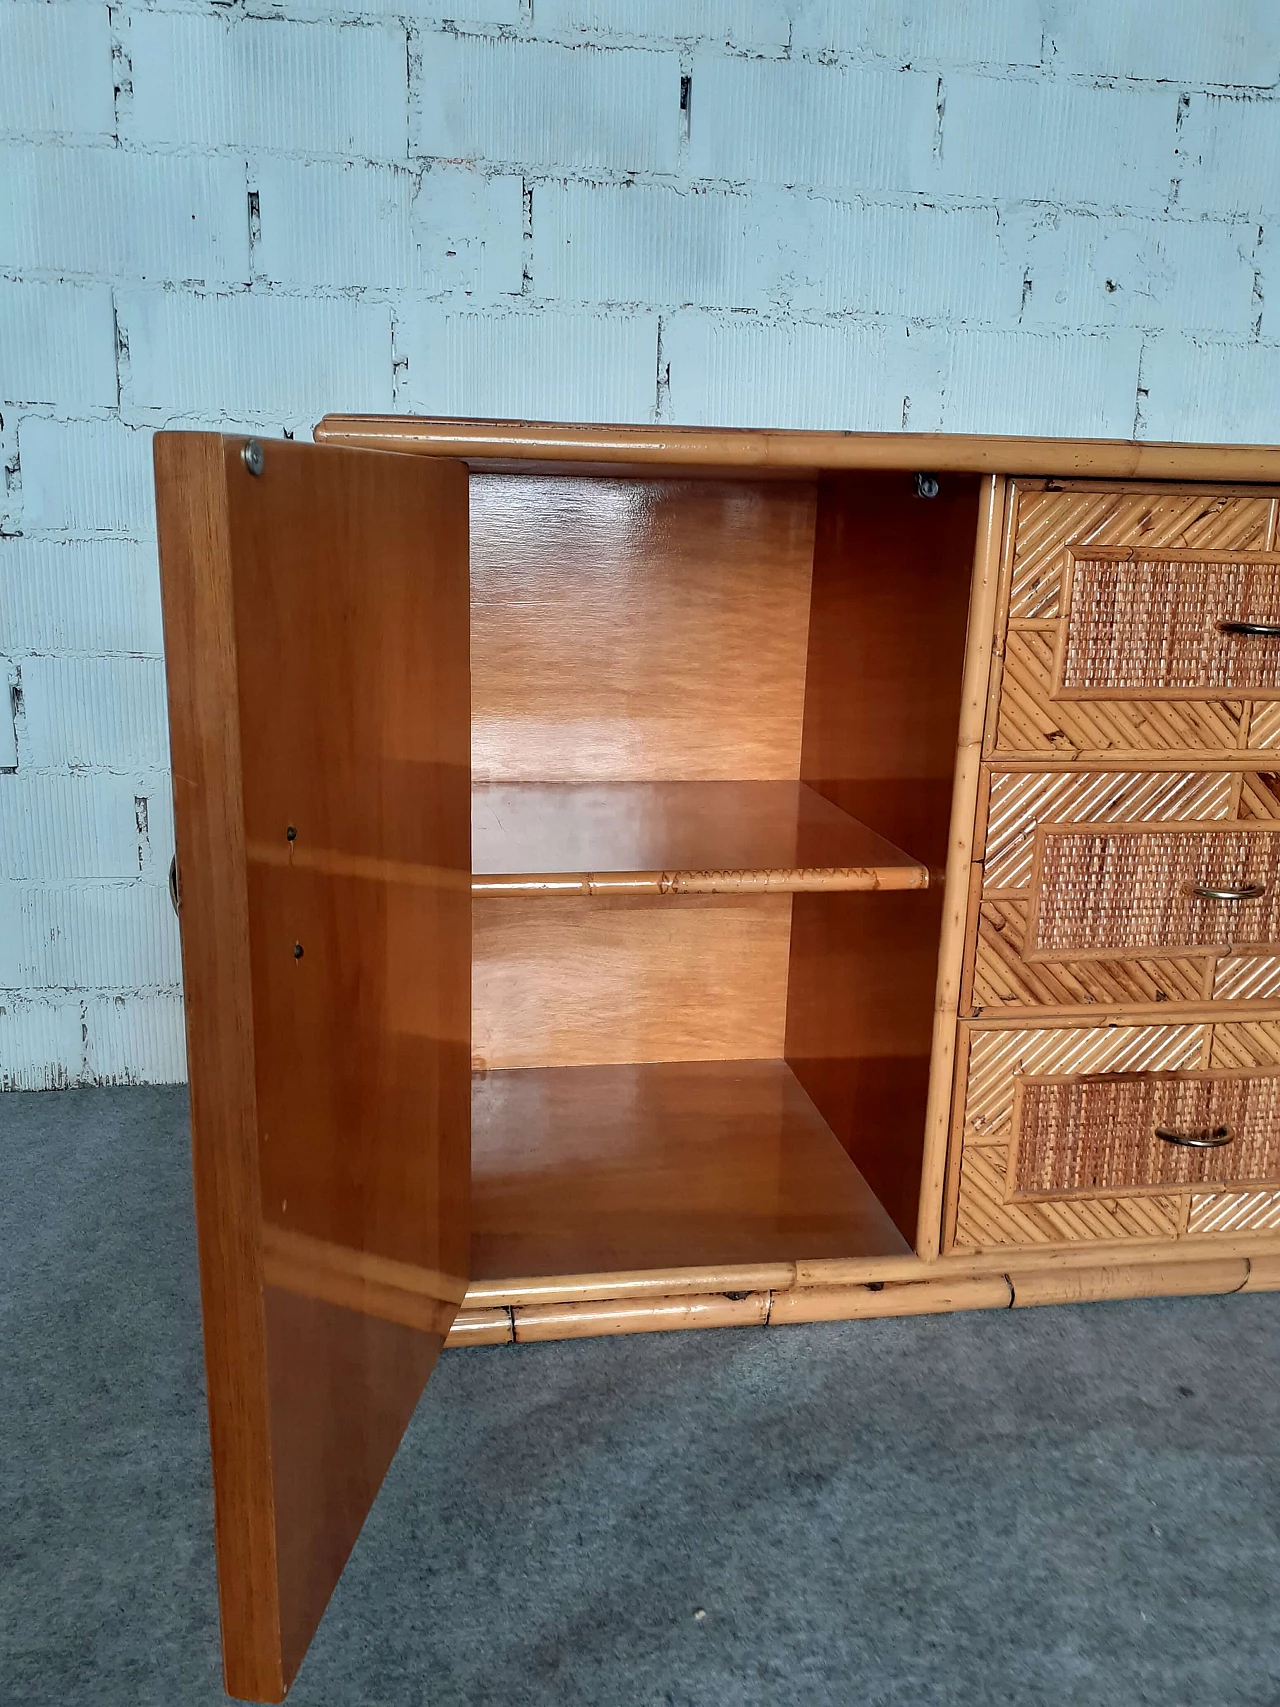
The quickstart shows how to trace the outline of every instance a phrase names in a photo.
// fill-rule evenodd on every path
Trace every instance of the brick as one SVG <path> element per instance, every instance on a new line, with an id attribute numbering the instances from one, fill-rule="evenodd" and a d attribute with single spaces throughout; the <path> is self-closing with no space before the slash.
<path id="1" fill-rule="evenodd" d="M 248 280 L 248 221 L 243 162 L 233 158 L 151 155 L 103 147 L 9 145 L 0 149 L 0 264 L 17 269 L 108 275 L 114 278 L 218 281 Z"/>
<path id="2" fill-rule="evenodd" d="M 528 40 L 441 34 L 421 37 L 421 74 L 414 130 L 414 152 L 445 159 L 509 162 L 528 167 L 672 172 L 678 161 L 680 71 L 677 53 L 582 46 L 572 48 Z"/>
<path id="3" fill-rule="evenodd" d="M 62 1089 L 80 1083 L 83 1058 L 82 1005 L 79 999 L 70 997 L 32 999 L 16 992 L 0 991 L 0 1092 Z"/>
<path id="4" fill-rule="evenodd" d="M 386 412 L 393 403 L 389 307 L 351 298 L 308 299 L 255 293 L 217 296 L 175 291 L 131 291 L 117 294 L 117 311 L 130 348 L 122 392 L 125 419 L 159 424 L 178 415 L 274 422 L 307 427 L 325 411 Z"/>
<path id="5" fill-rule="evenodd" d="M 935 64 L 1017 66 L 1039 65 L 1043 44 L 1040 0 L 984 0 L 981 6 L 934 5 L 910 7 L 897 0 L 873 0 L 854 6 L 830 0 L 825 4 L 802 5 L 796 10 L 792 40 L 793 51 L 809 53 L 852 53 L 882 57 L 900 65 Z"/>
<path id="6" fill-rule="evenodd" d="M 1060 326 L 1136 326 L 1157 329 L 1210 329 L 1248 333 L 1255 319 L 1253 252 L 1257 233 L 1254 225 L 1238 222 L 1077 215 L 1038 209 L 1025 244 L 1026 276 L 1032 283 L 1023 314 L 1024 323 Z"/>
<path id="7" fill-rule="evenodd" d="M 1280 102 L 1276 99 L 1244 99 L 1222 95 L 1193 94 L 1190 99 L 1179 133 L 1175 174 L 1178 181 L 1178 208 L 1190 213 L 1271 213 L 1280 208 Z"/>
<path id="8" fill-rule="evenodd" d="M 8 0 L 0 8 L 0 133 L 28 136 L 110 136 L 115 129 L 114 84 L 107 4 L 80 4 L 64 0 L 55 5 Z"/>
<path id="9" fill-rule="evenodd" d="M 84 1001 L 84 1053 L 83 1082 L 95 1084 L 164 1084 L 185 1082 L 187 1076 L 184 1028 L 184 1005 L 180 992 L 130 992 L 126 994 L 91 996 Z"/>
<path id="10" fill-rule="evenodd" d="M 163 655 L 163 639 L 156 549 L 151 545 L 111 539 L 76 542 L 0 538 L 0 652 L 79 652 Z"/>
<path id="11" fill-rule="evenodd" d="M 1280 345 L 1169 335 L 1151 339 L 1144 350 L 1142 369 L 1144 390 L 1141 437 L 1156 441 L 1262 444 L 1277 442 L 1277 397 L 1280 393 Z"/>
<path id="12" fill-rule="evenodd" d="M 785 49 L 791 37 L 791 7 L 780 5 L 774 0 L 648 0 L 642 11 L 617 4 L 615 0 L 537 0 L 536 23 L 539 30 L 553 33 L 579 31 L 657 40 L 708 41 L 746 48 Z"/>
<path id="13" fill-rule="evenodd" d="M 1056 70 L 1075 74 L 1162 80 L 1195 87 L 1208 84 L 1274 86 L 1280 79 L 1280 14 L 1271 0 L 1230 0 L 1226 3 L 1205 6 L 1202 0 L 1129 0 L 1103 6 L 1073 0 L 1054 9 L 1047 28 Z"/>
<path id="14" fill-rule="evenodd" d="M 115 326 L 111 291 L 105 286 L 0 281 L 0 348 L 5 352 L 0 367 L 0 398 L 6 403 L 55 403 L 66 409 L 114 406 L 117 400 Z"/>
<path id="15" fill-rule="evenodd" d="M 53 881 L 81 878 L 132 878 L 139 875 L 141 864 L 136 799 L 148 797 L 149 782 L 144 777 L 98 774 L 22 774 L 0 776 L 0 878 L 18 881 Z"/>
<path id="16" fill-rule="evenodd" d="M 160 659 L 109 657 L 35 657 L 25 660 L 22 671 L 27 734 L 32 764 L 41 767 L 160 767 L 168 764 L 168 749 L 164 667 Z"/>
<path id="17" fill-rule="evenodd" d="M 838 188 L 844 194 L 917 190 L 926 185 L 932 172 L 932 147 L 936 118 L 936 79 L 931 75 L 881 67 L 850 67 L 727 57 L 700 51 L 694 58 L 690 96 L 689 171 L 697 178 Z"/>
<path id="18" fill-rule="evenodd" d="M 428 304 L 403 327 L 403 342 L 409 353 L 408 408 L 430 413 L 539 420 L 642 422 L 652 419 L 656 392 L 656 321 L 652 315 L 556 311 L 487 312 Z"/>
<path id="19" fill-rule="evenodd" d="M 849 321 L 824 323 L 683 312 L 663 324 L 663 358 L 669 365 L 670 415 L 676 423 L 695 425 L 733 425 L 810 429 L 892 431 L 904 426 L 917 431 L 937 431 L 942 397 L 941 335 L 893 325 Z"/>
<path id="20" fill-rule="evenodd" d="M 111 884 L 13 885 L 6 893 L 6 911 L 13 924 L 0 935 L 10 946 L 6 955 L 0 945 L 0 984 L 29 991 L 178 986 L 181 976 L 179 933 L 166 886 L 135 881 Z"/>
<path id="21" fill-rule="evenodd" d="M 260 235 L 253 254 L 256 277 L 303 290 L 323 285 L 398 288 L 415 284 L 417 272 L 410 212 L 415 182 L 408 168 L 262 157 L 250 169 L 250 185 L 258 194 Z"/>
<path id="22" fill-rule="evenodd" d="M 1067 333 L 956 328 L 950 335 L 949 371 L 942 425 L 945 432 L 1062 437 L 1130 438 L 1133 431 L 1141 340 L 1138 332 Z"/>
<path id="23" fill-rule="evenodd" d="M 648 185 L 605 186 L 553 181 L 535 186 L 533 201 L 533 283 L 539 296 L 620 303 L 758 306 L 766 292 L 766 228 L 778 225 L 773 199 Z"/>
<path id="24" fill-rule="evenodd" d="M 512 174 L 484 173 L 471 167 L 435 163 L 422 172 L 412 204 L 412 218 L 422 282 L 429 291 L 463 291 L 475 297 L 490 298 L 500 294 L 519 294 L 523 287 L 523 178 Z"/>
<path id="25" fill-rule="evenodd" d="M 1178 98 L 1174 89 L 1097 88 L 1047 81 L 1013 80 L 959 73 L 945 78 L 938 184 L 946 193 L 983 198 L 1004 197 L 1108 207 L 1165 205 L 1175 173 L 1174 145 Z"/>
<path id="26" fill-rule="evenodd" d="M 21 511 L 23 530 L 101 531 L 151 537 L 154 533 L 154 502 L 149 433 L 137 432 L 115 420 L 64 422 L 27 415 L 19 421 L 18 444 L 22 484 Z"/>
<path id="27" fill-rule="evenodd" d="M 239 146 L 391 160 L 405 157 L 407 130 L 407 53 L 403 27 L 397 23 L 293 23 L 278 19 L 222 18 L 191 13 L 134 11 L 128 38 L 134 90 L 128 136 L 146 144 L 183 143 L 214 148 Z"/>

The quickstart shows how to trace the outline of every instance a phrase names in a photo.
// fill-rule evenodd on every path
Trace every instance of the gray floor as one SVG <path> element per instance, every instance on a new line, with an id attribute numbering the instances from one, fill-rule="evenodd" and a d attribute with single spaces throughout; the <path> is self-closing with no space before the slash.
<path id="1" fill-rule="evenodd" d="M 1280 1600 L 1277 1596 L 1280 1296 L 1165 1301 L 778 1330 L 672 1335 L 447 1354 L 432 1381 L 290 1698 L 301 1707 L 571 1704 L 671 1707 L 918 1704 L 1259 1707 L 1280 1702 Z M 220 1701 L 208 1474 L 183 1094 L 167 1089 L 130 1089 L 0 1097 L 0 1703 L 192 1707 Z"/>

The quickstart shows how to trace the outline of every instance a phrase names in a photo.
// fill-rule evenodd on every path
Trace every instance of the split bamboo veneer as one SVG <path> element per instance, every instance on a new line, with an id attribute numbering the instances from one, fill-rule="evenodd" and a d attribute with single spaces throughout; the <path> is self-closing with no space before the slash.
<path id="1" fill-rule="evenodd" d="M 440 1348 L 612 1333 L 835 1320 L 1136 1296 L 1280 1288 L 1280 449 L 327 417 L 310 445 L 163 433 L 155 441 L 196 1186 L 226 1684 L 239 1697 L 283 1699 Z"/>

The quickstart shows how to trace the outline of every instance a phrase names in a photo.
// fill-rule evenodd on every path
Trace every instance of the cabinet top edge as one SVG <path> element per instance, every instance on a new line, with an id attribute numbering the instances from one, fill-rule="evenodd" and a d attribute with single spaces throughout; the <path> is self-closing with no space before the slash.
<path id="1" fill-rule="evenodd" d="M 977 435 L 569 424 L 407 416 L 327 414 L 314 429 L 315 442 L 458 458 L 484 470 L 528 463 L 704 470 L 740 470 L 802 477 L 824 471 L 909 471 L 1061 477 L 1083 476 L 1200 480 L 1280 481 L 1280 446 L 1215 445 Z"/>

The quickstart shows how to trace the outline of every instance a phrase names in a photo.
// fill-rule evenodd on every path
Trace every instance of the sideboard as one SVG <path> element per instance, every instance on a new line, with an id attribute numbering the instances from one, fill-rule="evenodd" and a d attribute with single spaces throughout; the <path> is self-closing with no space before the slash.
<path id="1" fill-rule="evenodd" d="M 196 1189 L 226 1687 L 242 1698 L 283 1699 L 441 1346 L 1280 1287 L 1280 449 L 328 416 L 308 444 L 164 432 L 155 443 Z"/>

